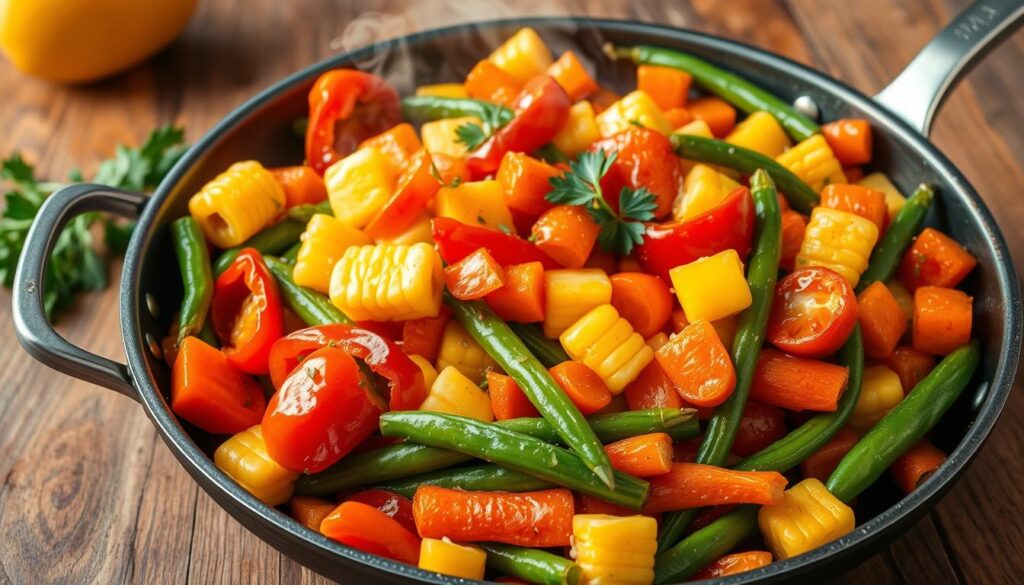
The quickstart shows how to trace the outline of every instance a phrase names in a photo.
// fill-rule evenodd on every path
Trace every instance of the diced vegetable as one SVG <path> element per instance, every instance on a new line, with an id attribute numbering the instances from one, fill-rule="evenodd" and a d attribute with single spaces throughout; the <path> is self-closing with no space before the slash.
<path id="1" fill-rule="evenodd" d="M 487 393 L 490 399 L 491 409 L 496 420 L 500 421 L 524 417 L 536 417 L 541 416 L 525 394 L 511 377 L 491 371 L 487 371 Z"/>
<path id="2" fill-rule="evenodd" d="M 485 226 L 499 231 L 503 225 L 506 231 L 511 229 L 513 225 L 512 215 L 505 201 L 502 184 L 495 180 L 466 182 L 454 187 L 443 187 L 438 191 L 436 199 L 436 212 L 438 217 L 450 218 L 466 224 Z"/>
<path id="3" fill-rule="evenodd" d="M 484 247 L 456 263 L 444 268 L 444 277 L 447 288 L 454 297 L 461 300 L 475 300 L 483 297 L 505 286 L 505 273 L 501 266 L 497 264 Z"/>
<path id="4" fill-rule="evenodd" d="M 900 379 L 897 374 L 884 365 L 876 365 L 865 368 L 861 394 L 849 423 L 853 429 L 863 431 L 872 427 L 903 400 L 904 396 Z"/>
<path id="5" fill-rule="evenodd" d="M 872 133 L 870 122 L 865 119 L 841 119 L 822 126 L 822 134 L 837 158 L 843 166 L 865 164 L 871 162 L 872 156 Z"/>
<path id="6" fill-rule="evenodd" d="M 581 585 L 598 585 L 611 582 L 627 585 L 646 585 L 654 581 L 654 556 L 656 549 L 657 522 L 648 516 L 619 517 L 600 514 L 579 514 L 573 518 L 573 553 L 581 572 Z"/>
<path id="7" fill-rule="evenodd" d="M 404 234 L 419 218 L 433 200 L 440 187 L 440 183 L 435 175 L 439 173 L 429 152 L 422 148 L 407 157 L 402 166 L 403 170 L 398 179 L 390 197 L 365 227 L 365 233 L 378 240 L 394 238 Z"/>
<path id="8" fill-rule="evenodd" d="M 488 395 L 483 391 L 470 379 L 453 366 L 447 366 L 442 369 L 430 389 L 428 396 L 420 406 L 420 410 L 453 414 L 487 422 L 493 421 L 494 417 Z"/>
<path id="9" fill-rule="evenodd" d="M 637 89 L 649 95 L 660 109 L 665 110 L 684 107 L 687 103 L 688 95 L 693 78 L 689 73 L 670 67 L 654 65 L 638 65 L 637 70 Z"/>
<path id="10" fill-rule="evenodd" d="M 473 338 L 458 321 L 453 320 L 448 322 L 444 330 L 436 365 L 440 372 L 451 365 L 471 380 L 473 385 L 479 384 L 485 377 L 487 370 L 497 369 L 497 364 L 480 345 Z"/>
<path id="11" fill-rule="evenodd" d="M 736 373 L 727 350 L 708 321 L 702 319 L 691 323 L 679 333 L 671 337 L 668 343 L 659 349 L 655 355 L 656 359 L 675 386 L 683 400 L 690 404 L 705 407 L 714 407 L 724 402 L 732 393 L 736 384 Z"/>
<path id="12" fill-rule="evenodd" d="M 401 167 L 407 164 L 416 153 L 422 149 L 422 145 L 412 125 L 404 122 L 394 126 L 386 131 L 380 133 L 365 140 L 359 144 L 358 148 L 375 147 L 379 149 L 389 157 L 396 167 Z"/>
<path id="13" fill-rule="evenodd" d="M 612 288 L 611 304 L 618 312 L 643 337 L 648 338 L 663 329 L 669 318 L 673 304 L 673 298 L 667 285 L 658 277 L 640 272 L 620 272 L 610 277 Z"/>
<path id="14" fill-rule="evenodd" d="M 310 220 L 302 237 L 302 242 L 297 255 L 293 275 L 295 284 L 324 293 L 329 293 L 331 273 L 335 265 L 347 249 L 353 246 L 365 246 L 373 243 L 372 238 L 356 228 L 331 216 L 324 214 L 316 214 Z"/>
<path id="15" fill-rule="evenodd" d="M 869 220 L 848 212 L 822 207 L 818 207 L 813 210 L 800 250 L 795 260 L 795 267 L 823 266 L 841 274 L 855 287 L 866 268 L 879 234 L 878 227 Z"/>
<path id="16" fill-rule="evenodd" d="M 673 218 L 678 222 L 683 222 L 697 218 L 701 215 L 719 207 L 740 185 L 731 178 L 706 165 L 696 164 L 687 174 L 684 183 L 682 194 L 676 198 L 673 204 Z"/>
<path id="17" fill-rule="evenodd" d="M 271 458 L 268 454 L 260 426 L 256 425 L 234 435 L 218 447 L 214 453 L 214 461 L 216 466 L 254 496 L 270 506 L 276 506 L 288 501 L 294 491 L 294 484 L 299 474 L 286 469 Z"/>
<path id="18" fill-rule="evenodd" d="M 579 101 L 570 108 L 568 120 L 552 139 L 552 144 L 568 157 L 574 158 L 580 153 L 584 151 L 594 142 L 600 138 L 594 107 L 589 101 Z"/>
<path id="19" fill-rule="evenodd" d="M 778 559 L 783 560 L 802 554 L 847 534 L 855 528 L 854 511 L 830 493 L 819 480 L 811 478 L 803 480 L 785 492 L 781 502 L 761 508 L 758 517 L 758 523 L 767 545 Z"/>
<path id="20" fill-rule="evenodd" d="M 791 410 L 835 411 L 837 407 L 839 397 L 846 388 L 848 376 L 847 368 L 821 361 L 790 356 L 771 349 L 763 349 L 760 355 L 754 376 L 750 395 L 753 400 Z"/>
<path id="21" fill-rule="evenodd" d="M 549 270 L 544 273 L 546 295 L 543 327 L 545 335 L 550 338 L 557 338 L 567 329 L 593 308 L 611 302 L 612 288 L 610 280 L 604 271 L 597 269 L 567 269 L 565 270 Z"/>
<path id="22" fill-rule="evenodd" d="M 559 268 L 559 264 L 542 252 L 531 243 L 516 236 L 480 226 L 475 222 L 471 225 L 447 218 L 434 218 L 433 223 L 433 238 L 443 260 L 448 263 L 458 262 L 481 247 L 486 249 L 501 266 L 539 261 L 547 269 Z"/>
<path id="23" fill-rule="evenodd" d="M 222 352 L 195 337 L 186 337 L 181 344 L 172 369 L 171 409 L 177 416 L 208 432 L 216 434 L 228 434 L 240 432 L 259 422 L 266 404 L 261 387 L 256 381 L 232 365 Z"/>
<path id="24" fill-rule="evenodd" d="M 652 433 L 626 438 L 604 446 L 614 468 L 637 477 L 648 477 L 662 475 L 671 471 L 673 452 L 671 437 L 665 433 Z"/>
<path id="25" fill-rule="evenodd" d="M 324 174 L 324 179 L 334 217 L 343 222 L 358 228 L 364 227 L 376 216 L 388 200 L 400 175 L 400 169 L 395 166 L 389 155 L 377 147 L 367 147 L 359 149 L 330 166 Z"/>
<path id="26" fill-rule="evenodd" d="M 976 259 L 954 240 L 936 229 L 928 227 L 923 230 L 905 254 L 899 268 L 900 279 L 910 292 L 914 292 L 919 286 L 930 286 L 953 288 L 957 286 L 977 264 Z"/>
<path id="27" fill-rule="evenodd" d="M 548 210 L 533 224 L 531 241 L 545 253 L 567 268 L 581 268 L 586 262 L 597 241 L 600 228 L 587 211 L 576 205 L 561 205 Z"/>
<path id="28" fill-rule="evenodd" d="M 445 539 L 426 538 L 422 540 L 417 567 L 422 569 L 460 578 L 475 580 L 480 580 L 484 578 L 487 553 L 478 546 L 460 545 Z"/>
<path id="29" fill-rule="evenodd" d="M 905 204 L 906 198 L 895 186 L 884 173 L 876 172 L 867 175 L 856 181 L 856 184 L 878 190 L 884 193 L 889 217 L 891 219 L 895 218 Z"/>
<path id="30" fill-rule="evenodd" d="M 858 298 L 858 318 L 864 338 L 865 356 L 875 358 L 886 358 L 893 352 L 907 328 L 907 317 L 886 285 L 881 282 L 875 282 L 861 292 Z"/>
<path id="31" fill-rule="evenodd" d="M 625 388 L 624 394 L 630 410 L 638 410 L 650 408 L 678 408 L 684 405 L 675 385 L 665 372 L 659 362 L 655 360 L 642 370 L 639 376 Z"/>
<path id="32" fill-rule="evenodd" d="M 567 546 L 570 542 L 574 504 L 571 492 L 567 488 L 518 493 L 494 492 L 471 492 L 424 485 L 417 490 L 413 500 L 414 517 L 420 536 L 427 538 L 448 537 L 460 542 L 491 541 L 520 546 L 544 547 Z"/>
<path id="33" fill-rule="evenodd" d="M 926 439 L 921 439 L 896 460 L 890 468 L 890 474 L 898 486 L 906 493 L 911 493 L 936 470 L 946 460 L 946 455 Z"/>
<path id="34" fill-rule="evenodd" d="M 937 355 L 946 355 L 971 340 L 973 298 L 960 290 L 928 286 L 924 286 L 917 289 L 914 295 L 914 310 L 912 328 L 913 348 L 919 351 Z"/>
<path id="35" fill-rule="evenodd" d="M 788 432 L 785 421 L 785 413 L 777 407 L 748 400 L 744 410 L 731 451 L 742 457 L 748 457 L 760 452 L 784 437 Z"/>
<path id="36" fill-rule="evenodd" d="M 291 516 L 298 522 L 304 526 L 314 531 L 319 532 L 322 521 L 326 517 L 336 508 L 336 504 L 315 497 L 293 496 L 288 502 Z"/>
<path id="37" fill-rule="evenodd" d="M 606 138 L 628 129 L 631 125 L 635 124 L 667 135 L 672 130 L 662 112 L 650 95 L 640 90 L 636 90 L 623 97 L 596 116 L 596 121 L 601 137 Z"/>
<path id="38" fill-rule="evenodd" d="M 736 110 L 727 102 L 720 98 L 712 96 L 697 99 L 689 102 L 687 108 L 693 117 L 706 123 L 709 127 L 714 137 L 719 138 L 727 136 L 735 128 Z"/>
<path id="39" fill-rule="evenodd" d="M 560 174 L 560 170 L 546 163 L 522 153 L 509 151 L 503 158 L 495 178 L 502 186 L 505 201 L 509 209 L 514 213 L 521 213 L 535 218 L 554 206 L 545 199 L 545 195 L 552 189 L 548 179 Z"/>
<path id="40" fill-rule="evenodd" d="M 787 481 L 780 473 L 773 471 L 736 471 L 714 466 L 694 463 L 674 463 L 669 473 L 650 478 L 650 492 L 644 506 L 644 513 L 649 514 L 715 505 L 751 503 L 765 505 L 777 504 L 782 498 Z"/>
<path id="41" fill-rule="evenodd" d="M 783 351 L 802 357 L 822 358 L 832 354 L 846 342 L 857 323 L 858 305 L 853 289 L 843 276 L 827 268 L 814 266 L 795 270 L 780 281 L 775 292 L 771 314 L 766 334 L 767 340 Z"/>
<path id="42" fill-rule="evenodd" d="M 671 269 L 669 273 L 677 296 L 688 320 L 692 322 L 703 319 L 712 321 L 738 313 L 751 305 L 752 298 L 744 273 L 743 263 L 736 251 L 729 249 L 714 255 L 702 258 L 681 266 Z"/>
<path id="43" fill-rule="evenodd" d="M 469 97 L 509 107 L 513 104 L 516 96 L 522 87 L 523 81 L 518 80 L 493 62 L 488 60 L 482 60 L 472 69 L 465 79 L 464 86 Z"/>
<path id="44" fill-rule="evenodd" d="M 420 355 L 409 352 L 408 356 L 420 369 L 423 376 L 424 385 L 429 389 L 431 387 L 438 376 L 438 372 L 431 361 Z"/>
<path id="45" fill-rule="evenodd" d="M 563 88 L 571 100 L 575 102 L 582 99 L 597 90 L 597 84 L 573 51 L 565 51 L 547 70 L 547 74 L 554 78 Z"/>
<path id="46" fill-rule="evenodd" d="M 904 394 L 908 394 L 919 382 L 925 378 L 936 365 L 935 359 L 932 355 L 918 351 L 910 347 L 897 347 L 884 362 L 887 366 L 899 375 Z"/>
<path id="47" fill-rule="evenodd" d="M 463 116 L 454 118 L 446 118 L 422 123 L 420 130 L 423 146 L 432 156 L 444 155 L 449 157 L 460 158 L 466 156 L 468 150 L 465 144 L 458 140 L 457 129 L 467 124 L 481 124 L 480 119 L 474 116 Z"/>
<path id="48" fill-rule="evenodd" d="M 815 191 L 820 192 L 827 184 L 842 183 L 848 182 L 843 174 L 841 165 L 832 152 L 825 138 L 819 134 L 815 134 L 776 157 L 776 161 L 798 176 Z"/>
<path id="49" fill-rule="evenodd" d="M 859 435 L 848 427 L 843 427 L 832 439 L 817 450 L 800 464 L 801 474 L 806 478 L 815 478 L 822 482 L 826 481 L 841 460 L 859 440 Z"/>
<path id="50" fill-rule="evenodd" d="M 791 146 L 791 142 L 785 131 L 774 116 L 764 111 L 758 111 L 751 114 L 734 128 L 724 139 L 728 143 L 735 144 L 773 158 L 777 157 Z"/>
<path id="51" fill-rule="evenodd" d="M 189 212 L 202 228 L 207 240 L 222 249 L 237 246 L 270 224 L 283 213 L 286 201 L 284 189 L 273 174 L 256 161 L 242 161 L 234 164 L 207 184 L 188 200 Z"/>
<path id="52" fill-rule="evenodd" d="M 359 550 L 401 562 L 415 565 L 420 556 L 420 539 L 396 520 L 372 506 L 357 501 L 349 501 L 341 504 L 323 520 L 320 530 L 327 537 Z"/>
<path id="53" fill-rule="evenodd" d="M 878 227 L 879 233 L 883 233 L 888 223 L 888 208 L 886 204 L 884 194 L 880 191 L 859 185 L 837 184 L 829 184 L 820 192 L 821 203 L 823 207 L 849 212 L 869 220 Z"/>
<path id="54" fill-rule="evenodd" d="M 587 415 L 600 411 L 612 402 L 612 395 L 606 383 L 594 370 L 580 362 L 567 361 L 548 369 L 552 377 L 582 414 Z"/>
<path id="55" fill-rule="evenodd" d="M 545 284 L 543 263 L 539 262 L 528 262 L 528 263 L 508 265 L 504 268 L 505 278 L 505 285 L 487 295 L 484 299 L 494 312 L 505 321 L 523 323 L 543 322 L 545 314 Z"/>
<path id="56" fill-rule="evenodd" d="M 729 576 L 757 569 L 771 564 L 773 557 L 771 553 L 766 551 L 747 551 L 723 556 L 704 568 L 693 576 L 694 580 L 710 579 Z"/>
<path id="57" fill-rule="evenodd" d="M 533 28 L 523 27 L 490 54 L 487 59 L 511 75 L 520 83 L 525 83 L 535 76 L 544 73 L 552 64 L 552 58 L 551 53 L 544 41 Z"/>
<path id="58" fill-rule="evenodd" d="M 436 361 L 442 342 L 445 329 L 451 317 L 451 310 L 443 306 L 437 316 L 402 321 L 402 347 L 406 353 L 418 355 L 432 363 Z"/>
<path id="59" fill-rule="evenodd" d="M 430 84 L 417 87 L 415 93 L 416 96 L 431 96 L 453 98 L 467 98 L 468 96 L 464 85 L 460 83 L 441 83 L 439 84 Z"/>
<path id="60" fill-rule="evenodd" d="M 305 204 L 316 204 L 327 200 L 327 193 L 322 177 L 311 168 L 304 165 L 294 166 L 270 169 L 284 190 L 285 200 L 285 206 L 289 208 Z"/>
<path id="61" fill-rule="evenodd" d="M 332 303 L 353 320 L 404 320 L 435 316 L 439 314 L 443 280 L 441 258 L 429 244 L 418 243 L 411 245 L 399 245 L 355 246 L 348 248 L 334 267 L 331 278 L 330 295 Z"/>
<path id="62" fill-rule="evenodd" d="M 653 350 L 644 343 L 643 337 L 636 333 L 628 322 L 622 318 L 611 304 L 605 303 L 587 312 L 561 334 L 559 339 L 563 347 L 572 358 L 589 366 L 605 381 L 613 394 L 620 394 L 629 382 L 633 381 L 653 358 Z"/>

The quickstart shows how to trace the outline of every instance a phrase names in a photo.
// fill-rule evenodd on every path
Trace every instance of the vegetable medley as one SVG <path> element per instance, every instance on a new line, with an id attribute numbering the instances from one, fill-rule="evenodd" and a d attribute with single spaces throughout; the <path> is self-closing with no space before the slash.
<path id="1" fill-rule="evenodd" d="M 977 263 L 968 251 L 939 230 L 921 227 L 934 193 L 924 184 L 907 197 L 871 166 L 872 134 L 868 121 L 848 118 L 819 126 L 767 91 L 695 57 L 659 47 L 607 47 L 609 57 L 636 63 L 637 89 L 621 97 L 600 86 L 571 50 L 555 60 L 536 32 L 524 28 L 473 68 L 463 82 L 424 86 L 403 99 L 382 78 L 352 69 L 333 70 L 319 78 L 310 92 L 304 166 L 268 169 L 253 159 L 232 164 L 191 198 L 188 215 L 171 225 L 185 292 L 175 328 L 163 343 L 172 370 L 172 410 L 187 423 L 226 439 L 215 452 L 215 465 L 266 504 L 285 507 L 299 523 L 351 547 L 440 573 L 469 578 L 500 576 L 535 583 L 656 583 L 734 574 L 802 554 L 854 530 L 856 496 L 886 473 L 907 493 L 917 488 L 946 458 L 925 436 L 971 380 L 979 361 L 979 344 L 971 340 L 972 298 L 956 288 Z"/>

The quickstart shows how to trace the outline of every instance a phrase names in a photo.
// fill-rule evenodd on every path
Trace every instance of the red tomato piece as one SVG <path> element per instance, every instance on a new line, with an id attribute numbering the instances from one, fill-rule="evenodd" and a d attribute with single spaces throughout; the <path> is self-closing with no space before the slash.
<path id="1" fill-rule="evenodd" d="M 777 285 L 766 333 L 767 340 L 783 351 L 800 357 L 817 358 L 831 355 L 845 343 L 857 323 L 857 302 L 853 289 L 844 277 L 827 268 L 815 266 L 799 269 L 784 277 Z"/>
<path id="2" fill-rule="evenodd" d="M 656 130 L 632 126 L 616 134 L 593 143 L 590 148 L 591 152 L 604 151 L 608 153 L 617 152 L 616 157 L 608 172 L 601 180 L 602 191 L 608 203 L 614 210 L 618 211 L 620 190 L 624 187 L 636 188 L 645 187 L 656 197 L 655 218 L 663 217 L 671 211 L 672 203 L 681 190 L 684 178 L 681 167 L 668 138 Z"/>
<path id="3" fill-rule="evenodd" d="M 747 457 L 767 447 L 784 436 L 788 431 L 785 422 L 785 414 L 779 407 L 749 401 L 745 406 L 744 410 L 731 451 L 742 457 Z"/>

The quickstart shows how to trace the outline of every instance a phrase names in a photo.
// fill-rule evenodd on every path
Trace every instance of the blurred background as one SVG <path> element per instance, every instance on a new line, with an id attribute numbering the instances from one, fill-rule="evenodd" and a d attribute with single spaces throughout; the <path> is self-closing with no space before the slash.
<path id="1" fill-rule="evenodd" d="M 378 40 L 448 24 L 531 14 L 571 14 L 639 20 L 695 29 L 756 45 L 825 71 L 870 95 L 882 88 L 965 2 L 961 0 L 847 1 L 791 0 L 602 1 L 574 0 L 288 0 L 110 0 L 99 5 L 91 0 L 9 0 L 0 5 L 0 158 L 19 152 L 40 177 L 63 179 L 76 169 L 90 178 L 118 144 L 139 145 L 158 125 L 177 124 L 191 143 L 237 105 L 280 78 L 328 56 Z M 139 408 L 125 398 L 48 370 L 22 353 L 12 334 L 9 290 L 0 290 L 0 535 L 0 582 L 291 583 L 324 581 L 256 539 L 214 504 L 174 461 Z M 1022 456 L 1024 400 L 1018 391 L 978 461 L 935 511 L 892 547 L 844 578 L 841 583 L 1012 582 L 1024 573 L 1024 521 L 1015 506 L 1024 499 Z M 993 209 L 1018 260 L 1024 256 L 1024 233 L 1012 228 L 1024 221 L 1024 201 L 1019 194 L 1024 178 L 1024 113 L 1015 99 L 1024 93 L 1024 35 L 1016 35 L 997 49 L 949 98 L 934 129 L 933 141 L 960 167 Z M 74 342 L 114 359 L 122 359 L 115 290 L 119 265 L 113 262 L 108 290 L 89 293 L 59 315 L 60 330 Z"/>

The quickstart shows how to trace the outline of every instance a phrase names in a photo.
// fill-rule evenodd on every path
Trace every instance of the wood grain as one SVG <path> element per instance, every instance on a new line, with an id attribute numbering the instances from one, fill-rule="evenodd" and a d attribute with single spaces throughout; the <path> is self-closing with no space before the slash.
<path id="1" fill-rule="evenodd" d="M 965 1 L 941 0 L 822 2 L 815 0 L 758 0 L 612 3 L 598 0 L 442 1 L 220 0 L 203 3 L 182 39 L 144 65 L 114 79 L 86 87 L 59 87 L 18 75 L 6 62 L 0 63 L 0 153 L 20 150 L 47 177 L 61 177 L 77 166 L 89 174 L 117 142 L 137 143 L 156 124 L 174 121 L 185 125 L 192 140 L 247 97 L 284 75 L 339 50 L 420 29 L 485 18 L 568 13 L 638 19 L 687 27 L 742 40 L 822 69 L 869 93 L 881 88 Z M 13 340 L 8 292 L 0 292 L 0 331 L 8 332 L 0 346 L 0 530 L 0 583 L 331 583 L 262 543 L 216 506 L 176 463 L 138 407 L 123 397 L 54 373 L 28 359 Z M 1021 512 L 1024 432 L 1024 399 L 1018 391 L 977 462 L 934 512 L 888 549 L 837 580 L 841 583 L 1011 583 L 1024 573 L 1024 516 Z M 1000 47 L 949 99 L 934 129 L 934 142 L 956 163 L 982 194 L 1004 227 L 1024 222 L 1024 202 L 1018 194 L 1024 179 L 1024 113 L 1015 98 L 1024 94 L 1024 34 Z M 72 341 L 113 359 L 122 359 L 115 295 L 112 291 L 85 296 L 77 309 L 62 317 L 61 331 Z M 1005 231 L 1016 259 L 1024 255 L 1024 232 Z"/>

